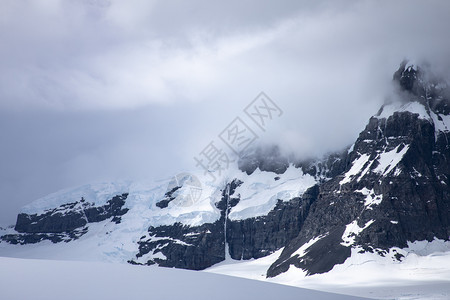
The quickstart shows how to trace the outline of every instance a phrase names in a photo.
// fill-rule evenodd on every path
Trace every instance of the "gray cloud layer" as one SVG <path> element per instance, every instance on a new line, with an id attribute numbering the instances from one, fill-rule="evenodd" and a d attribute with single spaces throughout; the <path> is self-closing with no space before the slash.
<path id="1" fill-rule="evenodd" d="M 419 62 L 427 59 L 434 71 L 448 77 L 450 45 L 448 38 L 450 7 L 447 1 L 316 1 L 231 1 L 222 2 L 200 1 L 108 1 L 104 0 L 38 1 L 3 0 L 0 6 L 0 131 L 1 147 L 0 192 L 3 196 L 0 223 L 12 223 L 19 208 L 34 199 L 61 188 L 92 181 L 122 178 L 164 177 L 180 170 L 194 167 L 192 157 L 202 150 L 263 89 L 285 112 L 260 139 L 282 143 L 284 148 L 300 156 L 317 155 L 349 145 L 389 92 L 392 73 L 404 57 Z"/>

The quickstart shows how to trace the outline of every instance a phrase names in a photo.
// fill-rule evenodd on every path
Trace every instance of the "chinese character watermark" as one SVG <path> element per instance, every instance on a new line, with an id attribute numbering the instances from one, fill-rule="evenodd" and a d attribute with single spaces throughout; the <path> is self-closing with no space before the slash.
<path id="1" fill-rule="evenodd" d="M 173 205 L 184 207 L 190 206 L 197 202 L 200 198 L 202 193 L 202 187 L 201 183 L 197 177 L 189 173 L 180 173 L 173 177 L 169 182 L 165 195 L 170 197 L 174 201 Z"/>
<path id="2" fill-rule="evenodd" d="M 247 149 L 259 138 L 254 129 L 246 123 L 244 119 L 238 116 L 217 136 L 228 148 L 230 148 L 237 157 L 242 157 Z M 283 112 L 274 101 L 267 96 L 263 91 L 243 110 L 246 119 L 251 119 L 258 129 L 264 132 L 266 131 L 266 127 L 274 118 L 282 116 Z M 217 178 L 216 175 L 220 176 L 224 170 L 228 168 L 231 162 L 236 161 L 230 159 L 229 155 L 212 141 L 199 153 L 198 157 L 194 157 L 197 167 L 201 167 L 204 171 L 204 173 L 209 175 L 214 182 Z"/>
<path id="3" fill-rule="evenodd" d="M 259 137 L 256 134 L 240 117 L 236 117 L 219 135 L 219 137 L 233 152 L 239 156 Z"/>
<path id="4" fill-rule="evenodd" d="M 194 156 L 194 160 L 197 162 L 196 166 L 199 166 L 215 180 L 216 179 L 215 172 L 218 172 L 219 177 L 221 175 L 221 171 L 227 169 L 231 161 L 226 153 L 222 150 L 218 148 L 214 145 L 214 142 L 210 142 L 199 154 L 200 158 Z"/>
<path id="5" fill-rule="evenodd" d="M 282 110 L 263 92 L 262 92 L 243 110 L 249 118 L 258 125 L 261 130 L 265 131 L 266 123 L 271 120 L 275 117 L 279 117 L 283 114 Z"/>

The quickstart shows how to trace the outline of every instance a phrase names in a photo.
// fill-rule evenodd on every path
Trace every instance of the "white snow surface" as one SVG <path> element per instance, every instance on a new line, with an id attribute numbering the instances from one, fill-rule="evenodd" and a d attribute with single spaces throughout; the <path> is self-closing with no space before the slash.
<path id="1" fill-rule="evenodd" d="M 41 213 L 48 209 L 53 208 L 65 203 L 69 203 L 77 201 L 84 197 L 86 201 L 100 206 L 117 194 L 130 193 L 124 204 L 130 210 L 121 217 L 121 224 L 116 224 L 109 219 L 101 222 L 87 224 L 88 232 L 76 240 L 66 243 L 60 243 L 54 244 L 47 240 L 36 244 L 22 245 L 12 245 L 5 243 L 0 243 L 0 256 L 19 257 L 42 259 L 78 260 L 112 262 L 126 262 L 134 257 L 138 251 L 138 242 L 143 235 L 148 236 L 148 230 L 149 226 L 170 225 L 177 222 L 192 226 L 200 225 L 206 222 L 213 222 L 220 218 L 220 213 L 214 203 L 220 200 L 221 192 L 218 184 L 210 182 L 208 177 L 199 172 L 196 176 L 202 181 L 202 195 L 192 203 L 186 203 L 183 191 L 177 194 L 177 198 L 170 202 L 168 207 L 164 209 L 158 208 L 155 204 L 163 198 L 172 179 L 153 181 L 106 183 L 87 185 L 78 188 L 61 191 L 35 201 L 25 207 L 22 211 L 29 213 Z M 17 233 L 10 227 L 9 229 L 0 231 L 0 235 Z M 161 254 L 155 253 L 156 257 Z"/>
<path id="2" fill-rule="evenodd" d="M 409 149 L 409 145 L 404 146 L 399 152 L 399 149 L 400 145 L 398 145 L 398 146 L 390 151 L 386 152 L 383 152 L 378 155 L 377 158 L 379 165 L 372 171 L 385 176 L 391 172 L 397 165 L 401 160 L 408 150 Z"/>
<path id="3" fill-rule="evenodd" d="M 164 209 L 157 207 L 156 203 L 164 198 L 164 194 L 172 188 L 173 178 L 157 181 L 146 181 L 136 182 L 128 181 L 85 185 L 77 188 L 64 190 L 37 200 L 24 207 L 22 211 L 30 214 L 41 213 L 67 203 L 78 201 L 83 197 L 86 201 L 98 205 L 103 205 L 116 194 L 129 193 L 124 205 L 130 210 L 121 217 L 121 224 L 116 224 L 108 220 L 96 223 L 87 223 L 88 232 L 76 240 L 66 243 L 60 243 L 54 244 L 48 240 L 33 245 L 12 245 L 5 243 L 0 243 L 0 255 L 18 257 L 71 260 L 81 260 L 115 262 L 125 262 L 134 257 L 138 251 L 138 242 L 142 236 L 155 239 L 147 235 L 149 226 L 171 225 L 177 222 L 191 226 L 196 226 L 206 223 L 212 223 L 220 218 L 220 212 L 215 205 L 221 198 L 226 183 L 236 178 L 243 180 L 244 184 L 236 189 L 234 197 L 239 194 L 241 198 L 240 203 L 232 208 L 228 218 L 235 220 L 259 216 L 267 214 L 274 208 L 278 200 L 286 201 L 303 194 L 305 190 L 317 183 L 312 176 L 303 174 L 301 170 L 290 166 L 284 174 L 277 174 L 258 170 L 249 175 L 236 169 L 230 169 L 222 181 L 213 182 L 209 176 L 201 172 L 193 173 L 199 180 L 201 184 L 201 195 L 192 202 L 186 202 L 186 191 L 183 187 L 173 194 L 176 198 Z M 17 233 L 12 229 L 0 230 L 0 235 Z M 146 256 L 162 258 L 160 253 L 151 252 Z"/>
<path id="4" fill-rule="evenodd" d="M 154 226 L 164 225 L 168 225 L 178 222 L 192 226 L 199 225 L 205 222 L 213 222 L 219 218 L 220 214 L 213 204 L 220 199 L 220 189 L 218 184 L 214 185 L 208 180 L 203 181 L 201 196 L 193 203 L 180 203 L 177 199 L 184 200 L 183 188 L 177 194 L 177 198 L 170 203 L 167 209 L 162 209 L 156 206 L 156 203 L 164 198 L 164 194 L 168 191 L 168 187 L 171 181 L 171 177 L 167 179 L 158 181 L 144 181 L 136 182 L 128 181 L 109 183 L 90 184 L 71 189 L 66 189 L 37 200 L 24 207 L 21 211 L 28 214 L 41 213 L 49 209 L 55 208 L 63 204 L 78 201 L 83 197 L 86 201 L 99 206 L 103 205 L 114 196 L 129 192 L 129 194 L 125 202 L 125 207 L 130 209 L 128 213 L 122 217 L 123 221 L 132 226 L 137 223 L 146 225 L 150 224 Z M 203 179 L 206 177 L 200 173 L 195 175 Z"/>
<path id="5" fill-rule="evenodd" d="M 441 114 L 437 114 L 432 111 L 427 111 L 426 107 L 422 104 L 418 102 L 414 101 L 409 102 L 405 103 L 400 101 L 395 101 L 382 107 L 383 109 L 380 115 L 373 117 L 381 119 L 384 118 L 388 118 L 396 112 L 410 112 L 419 115 L 419 118 L 427 120 L 433 124 L 434 124 L 436 135 L 440 132 L 446 132 L 450 131 L 450 115 Z"/>
<path id="6" fill-rule="evenodd" d="M 36 200 L 25 206 L 21 210 L 21 212 L 30 214 L 35 213 L 40 213 L 46 210 L 55 208 L 63 204 L 77 201 L 84 197 L 86 201 L 93 203 L 96 205 L 103 205 L 115 195 L 128 192 L 130 183 L 124 182 L 118 182 L 114 183 L 103 183 L 89 184 L 74 188 L 70 188 L 58 191 Z"/>
<path id="7" fill-rule="evenodd" d="M 206 222 L 213 222 L 220 218 L 220 213 L 214 204 L 220 200 L 222 190 L 226 183 L 236 178 L 244 182 L 234 193 L 235 198 L 239 193 L 241 200 L 231 211 L 228 218 L 235 220 L 267 215 L 275 206 L 278 200 L 287 201 L 300 196 L 310 187 L 317 183 L 315 178 L 308 174 L 303 174 L 302 170 L 291 165 L 283 174 L 257 170 L 249 175 L 237 169 L 230 168 L 221 181 L 211 181 L 211 178 L 201 172 L 192 173 L 199 179 L 201 186 L 201 196 L 192 203 L 186 203 L 186 193 L 190 192 L 183 187 L 175 192 L 176 199 L 170 202 L 167 208 L 161 209 L 154 204 L 163 199 L 173 178 L 157 181 L 147 181 L 135 182 L 129 181 L 106 183 L 90 184 L 75 188 L 60 191 L 39 199 L 25 206 L 21 211 L 28 214 L 41 213 L 67 203 L 78 201 L 83 197 L 87 201 L 98 206 L 103 205 L 114 196 L 123 193 L 129 193 L 125 206 L 131 210 L 123 217 L 124 221 L 130 221 L 128 216 L 132 216 L 134 220 L 146 220 L 145 223 L 153 226 L 168 225 L 178 222 L 192 226 L 200 225 Z M 275 177 L 280 177 L 276 181 Z"/>
<path id="8" fill-rule="evenodd" d="M 359 181 L 369 172 L 372 165 L 374 161 L 377 161 L 377 167 L 371 171 L 378 174 L 382 176 L 386 176 L 394 170 L 403 157 L 407 152 L 409 148 L 409 145 L 405 145 L 401 150 L 399 150 L 400 144 L 397 147 L 389 151 L 379 153 L 371 162 L 370 156 L 366 154 L 362 154 L 352 162 L 351 168 L 344 174 L 344 178 L 340 181 L 340 185 L 342 185 L 350 182 L 358 175 L 357 181 Z M 397 169 L 393 176 L 398 176 L 402 170 Z"/>
<path id="9" fill-rule="evenodd" d="M 418 102 L 414 101 L 409 102 L 405 103 L 400 101 L 395 101 L 389 104 L 385 105 L 384 104 L 381 114 L 378 116 L 373 116 L 380 119 L 384 118 L 388 118 L 394 114 L 396 112 L 409 112 L 420 115 L 419 116 L 419 118 L 428 120 L 430 117 L 424 106 Z"/>
<path id="10" fill-rule="evenodd" d="M 435 128 L 435 130 L 436 134 L 440 132 L 446 132 L 450 131 L 450 115 L 436 114 L 433 112 L 431 112 L 430 115 L 433 121 Z"/>
<path id="11" fill-rule="evenodd" d="M 314 238 L 313 238 L 304 244 L 290 256 L 293 256 L 298 255 L 299 257 L 303 257 L 308 251 L 309 248 L 318 241 L 328 235 L 328 232 L 327 234 L 321 235 Z"/>
<path id="12" fill-rule="evenodd" d="M 231 211 L 228 216 L 230 220 L 239 220 L 254 217 L 266 215 L 274 208 L 278 200 L 288 201 L 295 197 L 299 197 L 309 188 L 317 183 L 315 178 L 308 174 L 303 174 L 303 172 L 291 165 L 285 173 L 277 175 L 271 172 L 260 171 L 258 168 L 250 177 L 241 172 L 233 175 L 237 178 L 245 182 L 235 190 L 234 196 L 240 194 L 240 201 Z M 276 181 L 274 177 L 280 177 Z"/>
<path id="13" fill-rule="evenodd" d="M 137 299 L 160 299 L 171 300 L 188 299 L 203 300 L 256 299 L 260 300 L 285 299 L 362 299 L 360 298 L 311 290 L 223 275 L 177 269 L 150 267 L 142 267 L 119 264 L 108 264 L 93 262 L 78 262 L 4 258 L 0 257 L 0 299 L 15 300 L 51 300 L 106 299 L 110 300 Z"/>
<path id="14" fill-rule="evenodd" d="M 359 174 L 364 166 L 368 161 L 370 157 L 370 156 L 366 154 L 362 154 L 361 156 L 356 159 L 352 162 L 352 166 L 349 171 L 346 172 L 343 179 L 340 181 L 340 185 L 346 184 L 347 183 L 351 181 L 355 175 Z M 367 166 L 366 169 L 368 168 Z"/>
<path id="15" fill-rule="evenodd" d="M 352 255 L 343 264 L 337 265 L 328 273 L 306 276 L 306 272 L 293 266 L 285 273 L 273 278 L 265 278 L 265 270 L 281 255 L 281 250 L 261 259 L 248 261 L 234 261 L 224 262 L 208 269 L 205 271 L 216 273 L 255 279 L 301 287 L 377 299 L 450 299 L 450 242 L 435 239 L 431 242 L 423 241 L 409 242 L 407 249 L 393 248 L 383 257 L 375 253 L 357 253 L 362 249 L 352 248 Z M 404 255 L 401 262 L 394 257 L 397 253 Z"/>
<path id="16" fill-rule="evenodd" d="M 345 226 L 347 227 L 346 228 L 342 236 L 342 238 L 343 242 L 340 244 L 347 247 L 353 245 L 355 241 L 355 237 L 360 234 L 363 230 L 370 226 L 374 221 L 375 220 L 371 220 L 366 223 L 363 227 L 359 227 L 358 223 L 357 225 L 357 220 L 356 220 Z"/>
<path id="17" fill-rule="evenodd" d="M 364 206 L 368 209 L 372 209 L 372 205 L 379 205 L 381 202 L 383 198 L 382 194 L 378 195 L 376 195 L 373 189 L 370 190 L 365 187 L 364 188 L 360 190 L 356 190 L 354 191 L 362 194 L 366 196 Z"/>
<path id="18" fill-rule="evenodd" d="M 418 115 L 420 119 L 426 120 L 433 124 L 435 129 L 435 137 L 437 138 L 440 132 L 448 132 L 450 129 L 450 115 L 437 114 L 432 111 L 428 111 L 423 104 L 413 101 L 407 102 L 395 101 L 389 104 L 384 105 L 380 115 L 375 115 L 374 117 L 379 119 L 388 118 L 396 112 L 410 112 Z M 392 175 L 397 176 L 401 173 L 401 169 L 396 167 L 408 150 L 410 145 L 406 145 L 399 151 L 400 145 L 389 151 L 379 153 L 375 159 L 378 163 L 373 172 L 380 174 L 382 176 L 386 176 L 394 170 L 396 171 Z M 373 162 L 367 154 L 359 154 L 359 156 L 353 161 L 350 169 L 345 173 L 344 178 L 340 181 L 340 185 L 342 185 L 350 182 L 358 175 L 357 181 L 359 181 L 369 172 Z M 365 140 L 365 142 L 371 142 L 371 140 Z"/>
<path id="19" fill-rule="evenodd" d="M 358 253 L 361 249 L 353 246 L 355 237 L 372 224 L 374 219 L 360 227 L 355 220 L 348 225 L 342 237 L 344 246 L 352 247 L 352 256 L 340 265 L 336 265 L 329 273 L 306 276 L 306 272 L 293 266 L 286 272 L 274 278 L 266 278 L 267 269 L 279 257 L 283 248 L 264 258 L 242 261 L 236 261 L 229 258 L 203 272 L 164 269 L 155 267 L 140 267 L 121 264 L 103 264 L 99 262 L 125 262 L 137 254 L 137 241 L 144 235 L 148 236 L 148 226 L 170 225 L 177 222 L 192 226 L 215 221 L 221 216 L 214 204 L 220 199 L 225 184 L 236 178 L 245 182 L 237 188 L 233 196 L 240 195 L 241 200 L 229 213 L 229 219 L 237 220 L 265 215 L 274 208 L 278 200 L 287 201 L 304 193 L 306 189 L 316 184 L 316 179 L 291 165 L 283 175 L 257 170 L 250 176 L 236 169 L 229 169 L 220 182 L 212 182 L 209 176 L 199 172 L 192 173 L 201 181 L 201 196 L 192 203 L 185 203 L 183 195 L 190 192 L 183 187 L 174 194 L 178 197 L 162 210 L 154 204 L 165 197 L 171 177 L 161 181 L 121 182 L 92 184 L 60 191 L 34 201 L 21 210 L 25 213 L 40 213 L 67 203 L 78 201 L 83 197 L 86 201 L 100 206 L 117 194 L 129 193 L 125 206 L 130 209 L 118 225 L 107 220 L 88 224 L 89 232 L 73 242 L 52 244 L 49 240 L 29 245 L 12 245 L 0 242 L 0 255 L 10 258 L 0 258 L 0 299 L 87 299 L 93 295 L 110 299 L 138 298 L 146 294 L 159 299 L 210 299 L 212 292 L 217 299 L 230 299 L 236 286 L 244 286 L 245 293 L 256 293 L 254 299 L 272 299 L 281 295 L 293 298 L 337 299 L 338 295 L 327 296 L 301 294 L 303 290 L 293 289 L 295 296 L 290 297 L 289 291 L 285 290 L 272 294 L 265 292 L 265 286 L 237 283 L 227 277 L 217 277 L 219 283 L 197 274 L 217 273 L 313 289 L 380 299 L 450 299 L 450 243 L 439 240 L 409 242 L 406 249 L 393 248 L 383 257 L 376 253 Z M 416 102 L 387 104 L 378 118 L 387 118 L 397 111 L 407 111 L 418 114 L 420 118 L 433 122 L 437 133 L 450 130 L 450 117 L 427 112 L 424 106 Z M 397 154 L 398 148 L 380 154 L 375 158 L 379 164 L 373 171 L 385 176 L 395 169 L 398 176 L 400 169 L 396 167 L 408 150 L 408 144 Z M 341 185 L 349 182 L 358 176 L 358 181 L 368 172 L 372 163 L 365 153 L 353 161 L 352 166 L 341 181 Z M 382 195 L 376 195 L 373 190 L 365 188 L 357 191 L 366 196 L 364 205 L 368 210 L 382 201 Z M 311 245 L 320 240 L 321 236 L 307 242 L 293 254 L 302 257 Z M 149 252 L 145 258 L 166 258 L 159 252 Z M 16 232 L 10 228 L 0 231 L 0 235 Z M 184 288 L 172 289 L 173 282 L 181 283 Z M 83 284 L 84 288 L 73 288 L 73 282 Z M 404 256 L 401 262 L 395 258 L 396 253 Z M 15 258 L 49 259 L 53 260 L 24 260 Z M 234 286 L 224 293 L 223 286 Z M 243 298 L 241 292 L 233 298 Z M 397 220 L 392 220 L 391 224 L 398 224 Z"/>

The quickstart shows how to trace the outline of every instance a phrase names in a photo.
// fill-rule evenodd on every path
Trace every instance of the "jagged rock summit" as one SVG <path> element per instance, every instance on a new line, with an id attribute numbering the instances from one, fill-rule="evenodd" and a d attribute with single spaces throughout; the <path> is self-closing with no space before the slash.
<path id="1" fill-rule="evenodd" d="M 175 181 L 170 179 L 152 182 L 126 182 L 84 186 L 76 189 L 61 191 L 38 200 L 25 207 L 18 217 L 15 227 L 2 230 L 0 253 L 12 253 L 28 244 L 21 252 L 31 257 L 52 256 L 67 258 L 94 259 L 200 270 L 210 267 L 225 260 L 240 260 L 257 259 L 280 252 L 267 270 L 268 278 L 280 275 L 293 267 L 300 268 L 308 275 L 327 272 L 353 255 L 370 252 L 401 262 L 408 242 L 438 239 L 448 241 L 450 234 L 450 145 L 450 110 L 447 85 L 430 78 L 425 71 L 404 62 L 392 78 L 398 89 L 393 101 L 384 105 L 373 117 L 350 148 L 320 160 L 296 161 L 282 156 L 276 148 L 254 150 L 251 154 L 240 159 L 237 165 L 224 172 L 218 181 L 211 181 L 207 174 L 193 173 L 201 184 L 192 186 L 193 180 Z M 57 253 L 52 251 L 58 244 Z"/>
<path id="2" fill-rule="evenodd" d="M 448 113 L 449 102 L 436 87 L 423 81 L 419 70 L 402 63 L 400 68 L 394 75 L 394 80 L 403 92 L 395 102 L 384 105 L 360 134 L 346 158 L 347 166 L 343 173 L 320 185 L 319 197 L 314 203 L 298 236 L 288 244 L 278 260 L 272 265 L 268 272 L 268 276 L 275 276 L 285 271 L 292 265 L 307 270 L 308 274 L 322 273 L 331 270 L 334 265 L 342 263 L 354 252 L 376 252 L 383 256 L 388 254 L 398 260 L 402 260 L 402 255 L 389 250 L 395 247 L 406 247 L 408 241 L 415 241 L 439 239 L 448 240 L 450 233 L 450 220 L 449 167 L 450 155 L 449 136 L 450 117 Z M 297 250 L 311 241 L 316 241 L 299 256 Z"/>

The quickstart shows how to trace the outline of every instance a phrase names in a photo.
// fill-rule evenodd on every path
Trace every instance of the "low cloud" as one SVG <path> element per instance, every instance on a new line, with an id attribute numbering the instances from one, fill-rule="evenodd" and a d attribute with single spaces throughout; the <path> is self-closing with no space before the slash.
<path id="1" fill-rule="evenodd" d="M 172 1 L 23 1 L 7 0 L 2 2 L 0 16 L 0 129 L 2 166 L 0 188 L 3 198 L 0 223 L 12 223 L 19 207 L 34 199 L 61 188 L 92 181 L 122 178 L 163 177 L 183 169 L 195 168 L 192 157 L 197 154 L 227 126 L 260 91 L 266 92 L 284 111 L 282 117 L 272 122 L 265 133 L 259 133 L 261 142 L 275 142 L 300 156 L 318 155 L 350 145 L 370 116 L 375 113 L 391 90 L 392 74 L 405 57 L 418 62 L 426 60 L 431 68 L 442 77 L 449 78 L 450 70 L 448 33 L 450 5 L 443 1 L 344 1 L 285 1 L 281 3 L 254 1 L 229 1 L 225 3 Z"/>

